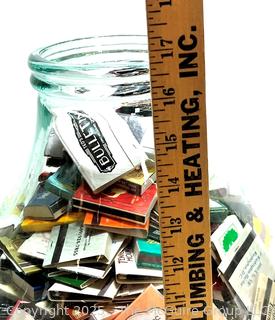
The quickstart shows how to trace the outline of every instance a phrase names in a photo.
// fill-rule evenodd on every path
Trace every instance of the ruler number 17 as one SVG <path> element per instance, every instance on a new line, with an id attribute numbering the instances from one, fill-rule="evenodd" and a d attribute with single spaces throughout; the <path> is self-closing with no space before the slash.
<path id="1" fill-rule="evenodd" d="M 171 40 L 166 40 L 162 38 L 160 40 L 160 47 L 164 49 L 160 49 L 163 51 L 167 51 L 162 53 L 161 54 L 161 58 L 163 59 L 169 57 L 173 57 L 173 41 Z"/>

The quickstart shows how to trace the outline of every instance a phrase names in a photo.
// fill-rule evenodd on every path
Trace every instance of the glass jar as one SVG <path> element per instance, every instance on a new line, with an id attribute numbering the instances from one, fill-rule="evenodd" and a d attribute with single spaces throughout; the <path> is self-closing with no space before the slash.
<path id="1" fill-rule="evenodd" d="M 55 120 L 61 113 L 69 114 L 76 134 L 80 134 L 79 127 L 86 138 L 91 138 L 85 129 L 92 124 L 83 116 L 83 112 L 98 112 L 109 120 L 109 126 L 119 133 L 122 140 L 117 139 L 117 144 L 122 144 L 123 136 L 131 141 L 126 135 L 131 133 L 143 149 L 135 148 L 144 175 L 149 175 L 142 150 L 152 163 L 154 163 L 153 128 L 151 113 L 149 66 L 146 36 L 125 36 L 106 36 L 78 39 L 55 44 L 35 51 L 29 56 L 29 65 L 32 71 L 31 84 L 38 93 L 38 112 L 37 129 L 29 167 L 17 195 L 2 204 L 1 215 L 13 213 L 19 217 L 18 222 L 22 220 L 20 215 L 34 194 L 38 181 L 45 182 L 50 176 L 47 166 L 57 168 L 70 161 L 79 165 L 77 156 L 72 152 L 65 155 L 57 142 L 57 149 L 51 147 L 48 142 L 52 140 L 52 146 L 56 146 L 55 135 L 53 131 Z M 210 209 L 213 255 L 212 264 L 214 280 L 213 287 L 214 304 L 220 309 L 243 314 L 251 311 L 248 304 L 253 297 L 247 297 L 245 290 L 239 288 L 235 289 L 241 299 L 248 299 L 247 305 L 244 309 L 238 297 L 227 288 L 228 279 L 220 276 L 221 269 L 227 275 L 227 268 L 221 262 L 230 251 L 235 266 L 232 248 L 238 250 L 240 243 L 248 231 L 256 241 L 249 253 L 252 257 L 249 263 L 255 258 L 254 249 L 263 257 L 266 274 L 274 280 L 275 270 L 269 256 L 271 239 L 270 231 L 257 216 L 249 202 L 232 188 L 232 182 L 223 181 L 219 172 L 215 176 L 210 173 Z M 29 254 L 37 250 L 35 241 L 41 244 L 40 250 L 45 250 L 44 244 L 49 243 L 49 234 L 40 237 L 39 230 L 49 232 L 52 227 L 45 227 L 44 222 L 40 224 L 22 226 L 20 231 L 24 231 L 24 242 L 32 238 L 29 234 L 33 232 L 34 238 L 23 251 L 29 250 Z M 0 271 L 2 290 L 9 292 L 9 299 L 14 302 L 19 299 L 33 300 L 26 296 L 26 292 L 10 291 L 7 284 L 14 281 L 7 259 L 0 262 Z M 110 156 L 108 164 L 102 157 L 110 153 L 108 148 L 103 148 L 104 140 L 100 150 L 95 146 L 94 157 L 99 159 L 96 165 L 102 172 L 111 172 L 116 163 Z M 156 288 L 162 290 L 162 277 L 160 273 L 161 261 L 149 261 L 149 273 L 159 275 L 154 278 Z M 157 208 L 153 207 L 150 222 L 153 227 L 149 241 L 156 240 L 160 242 Z M 66 210 L 71 210 L 72 190 L 68 188 L 59 195 L 70 202 Z M 79 176 L 69 167 L 64 171 L 77 185 Z M 123 255 L 118 258 L 124 263 L 133 257 L 132 252 L 125 250 Z M 66 301 L 52 289 L 51 299 L 62 304 Z M 112 114 L 119 114 L 119 118 L 129 130 L 126 134 L 123 126 L 113 118 Z M 63 270 L 73 273 L 79 271 L 79 264 Z M 59 257 L 65 238 L 60 237 L 58 252 Z M 255 269 L 249 281 L 249 287 L 258 275 Z M 10 239 L 17 241 L 17 232 L 9 235 Z M 80 163 L 79 169 L 86 180 L 85 171 Z M 79 215 L 75 216 L 76 220 L 67 220 L 67 224 L 80 220 Z M 136 293 L 142 292 L 143 288 L 139 284 Z M 101 192 L 101 186 L 96 186 L 94 191 Z M 120 296 L 125 298 L 126 286 Z M 84 149 L 83 144 L 79 143 L 78 150 Z M 83 310 L 91 312 L 86 304 Z M 241 261 L 242 255 L 238 253 L 237 258 Z M 85 265 L 81 270 L 85 276 Z M 232 284 L 238 287 L 238 280 Z M 92 129 L 99 131 L 95 124 Z M 134 155 L 129 151 L 127 157 Z M 139 278 L 137 273 L 133 279 Z M 75 302 L 83 302 L 81 298 Z M 45 263 L 46 271 L 49 264 Z M 239 319 L 238 315 L 233 319 Z M 218 170 L 214 167 L 213 172 Z"/>
<path id="2" fill-rule="evenodd" d="M 11 212 L 18 216 L 23 207 L 31 197 L 37 184 L 37 179 L 45 164 L 44 152 L 52 126 L 53 115 L 57 109 L 74 109 L 91 108 L 106 109 L 111 108 L 115 110 L 126 105 L 136 106 L 142 104 L 150 108 L 150 89 L 147 44 L 147 37 L 142 35 L 116 35 L 112 36 L 102 36 L 78 39 L 58 43 L 35 51 L 29 56 L 29 66 L 32 71 L 31 84 L 38 92 L 38 106 L 37 129 L 33 149 L 25 179 L 21 184 L 22 188 L 17 194 L 2 203 L 1 216 L 10 216 Z M 147 117 L 147 122 L 151 123 L 151 117 Z M 124 118 L 129 120 L 127 114 Z"/>
<path id="3" fill-rule="evenodd" d="M 103 133 L 110 132 L 114 133 L 114 137 L 108 139 L 121 148 L 118 155 L 123 155 L 128 162 L 130 167 L 140 170 L 141 165 L 144 175 L 148 174 L 147 167 L 147 159 L 154 167 L 154 147 L 147 144 L 143 146 L 143 141 L 148 142 L 148 136 L 153 144 L 153 130 L 151 106 L 147 37 L 140 35 L 118 35 L 114 36 L 102 36 L 71 40 L 51 45 L 33 52 L 29 57 L 29 66 L 32 71 L 31 78 L 31 84 L 38 93 L 37 114 L 37 128 L 27 173 L 16 195 L 2 204 L 1 223 L 13 212 L 18 218 L 13 224 L 18 223 L 18 228 L 2 232 L 9 237 L 3 240 L 8 255 L 11 248 L 15 243 L 15 251 L 19 254 L 19 246 L 32 236 L 37 237 L 27 248 L 27 259 L 32 265 L 34 256 L 28 256 L 38 243 L 48 243 L 49 237 L 44 233 L 40 239 L 40 232 L 50 232 L 53 225 L 48 228 L 46 219 L 36 216 L 38 223 L 23 224 L 29 217 L 26 212 L 32 198 L 40 196 L 37 191 L 43 183 L 43 188 L 49 177 L 54 175 L 64 164 L 70 163 L 71 168 L 66 167 L 63 172 L 67 179 L 73 178 L 73 182 L 79 185 L 83 182 L 77 169 L 81 170 L 74 160 L 74 155 L 60 145 L 60 136 L 56 141 L 55 123 L 59 113 L 70 114 L 75 123 L 79 120 L 79 128 L 85 136 L 87 144 L 91 143 L 91 134 L 95 132 L 101 137 L 96 142 L 101 144 L 101 150 L 96 147 L 84 152 L 94 151 L 93 157 L 87 157 L 91 164 L 96 165 L 100 172 L 106 172 L 115 175 L 114 171 L 118 166 L 116 178 L 112 182 L 122 176 L 120 163 L 120 156 L 115 158 L 113 147 Z M 68 181 L 62 180 L 63 185 L 67 188 L 65 193 L 56 194 L 67 201 L 65 207 L 67 223 L 74 222 L 82 222 L 84 216 L 73 211 L 71 204 L 72 192 L 69 197 L 67 193 L 72 191 Z M 99 113 L 98 118 L 101 122 L 101 126 L 87 118 L 80 120 L 72 117 L 83 116 L 84 109 L 86 113 L 92 112 Z M 11 300 L 23 299 L 35 301 L 34 297 L 30 298 L 27 292 L 13 291 L 10 296 Z M 112 164 L 106 164 L 106 160 L 101 158 L 103 150 L 114 159 Z M 9 270 L 9 266 L 5 268 L 5 264 L 1 259 L 0 263 L 1 275 L 6 278 L 4 271 Z M 156 187 L 152 180 L 154 191 L 152 206 L 156 203 Z M 136 150 L 137 156 L 131 155 L 131 151 Z M 13 286 L 14 278 L 9 282 Z M 90 125 L 88 133 L 86 124 Z M 83 150 L 83 145 L 77 147 Z M 45 294 L 39 298 L 45 299 Z M 39 272 L 35 265 L 35 272 Z M 38 251 L 44 250 L 41 246 Z M 59 221 L 55 226 L 60 226 Z"/>
<path id="4" fill-rule="evenodd" d="M 149 77 L 147 45 L 147 40 L 146 36 L 104 36 L 100 37 L 96 37 L 72 40 L 52 45 L 34 52 L 29 56 L 29 65 L 32 71 L 31 82 L 33 86 L 39 93 L 39 102 L 51 112 L 56 108 L 68 107 L 72 106 L 77 107 L 82 104 L 91 105 L 91 101 L 114 106 L 115 103 L 121 103 L 125 101 L 134 101 L 138 100 L 137 95 L 144 94 L 141 99 L 149 99 Z"/>

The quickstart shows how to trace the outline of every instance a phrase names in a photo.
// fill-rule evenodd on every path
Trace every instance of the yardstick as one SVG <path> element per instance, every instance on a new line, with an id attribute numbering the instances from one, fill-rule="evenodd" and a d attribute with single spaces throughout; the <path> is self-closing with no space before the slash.
<path id="1" fill-rule="evenodd" d="M 208 183 L 207 142 L 205 99 L 205 80 L 203 24 L 203 7 L 202 0 L 146 0 L 152 101 L 155 145 L 156 153 L 157 179 L 160 221 L 166 314 L 166 319 L 178 320 L 185 319 L 213 319 L 212 308 L 212 280 L 210 234 L 209 196 Z"/>

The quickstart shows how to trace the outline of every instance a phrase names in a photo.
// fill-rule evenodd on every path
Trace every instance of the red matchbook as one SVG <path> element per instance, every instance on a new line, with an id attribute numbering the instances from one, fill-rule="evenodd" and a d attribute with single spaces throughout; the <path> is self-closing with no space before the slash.
<path id="1" fill-rule="evenodd" d="M 99 194 L 94 194 L 90 188 L 86 183 L 83 183 L 74 194 L 72 200 L 73 206 L 79 208 L 89 211 L 108 215 L 141 224 L 145 224 L 150 213 L 157 200 L 157 191 L 156 184 L 152 184 L 141 196 L 134 195 L 120 188 L 113 186 L 105 190 Z"/>
<path id="2" fill-rule="evenodd" d="M 86 212 L 84 223 L 87 227 L 91 227 L 95 229 L 104 230 L 110 232 L 138 238 L 147 238 L 150 221 L 150 219 L 147 219 L 146 223 L 143 225 L 121 219 L 116 217 L 106 216 L 101 214 L 97 214 L 93 212 Z"/>

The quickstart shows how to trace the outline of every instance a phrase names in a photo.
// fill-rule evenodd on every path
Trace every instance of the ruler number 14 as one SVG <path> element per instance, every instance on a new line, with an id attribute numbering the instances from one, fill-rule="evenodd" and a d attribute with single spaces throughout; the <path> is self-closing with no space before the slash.
<path id="1" fill-rule="evenodd" d="M 173 177 L 175 178 L 168 178 L 169 183 L 173 184 L 174 185 L 170 187 L 169 185 L 168 190 L 169 194 L 173 192 L 179 192 L 179 182 L 178 184 L 179 178 L 177 177 Z"/>

